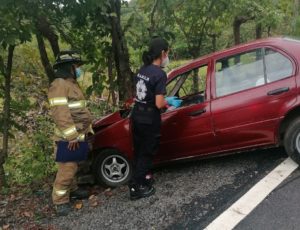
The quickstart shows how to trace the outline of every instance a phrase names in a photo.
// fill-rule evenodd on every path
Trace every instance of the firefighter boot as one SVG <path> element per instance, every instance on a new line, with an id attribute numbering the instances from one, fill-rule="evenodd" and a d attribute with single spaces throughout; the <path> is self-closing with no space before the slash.
<path id="1" fill-rule="evenodd" d="M 70 203 L 65 203 L 63 204 L 55 205 L 56 214 L 59 216 L 66 216 L 72 211 L 72 207 L 71 207 Z"/>
<path id="2" fill-rule="evenodd" d="M 80 188 L 79 188 L 74 191 L 70 192 L 70 198 L 74 200 L 76 200 L 87 199 L 89 196 L 89 192 L 87 190 Z"/>

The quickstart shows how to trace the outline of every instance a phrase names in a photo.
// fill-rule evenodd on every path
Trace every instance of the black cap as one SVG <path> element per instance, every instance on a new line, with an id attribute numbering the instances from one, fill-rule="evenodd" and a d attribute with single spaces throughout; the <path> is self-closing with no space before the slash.
<path id="1" fill-rule="evenodd" d="M 152 39 L 149 44 L 149 52 L 156 55 L 158 54 L 159 56 L 163 50 L 166 51 L 169 49 L 169 45 L 167 41 L 165 39 L 158 37 L 156 37 Z"/>
<path id="2" fill-rule="evenodd" d="M 75 64 L 80 65 L 84 64 L 84 60 L 83 62 L 81 58 L 80 52 L 72 50 L 67 50 L 69 51 L 62 51 L 58 54 L 55 62 L 53 66 L 54 69 L 57 69 L 60 64 L 71 63 Z"/>

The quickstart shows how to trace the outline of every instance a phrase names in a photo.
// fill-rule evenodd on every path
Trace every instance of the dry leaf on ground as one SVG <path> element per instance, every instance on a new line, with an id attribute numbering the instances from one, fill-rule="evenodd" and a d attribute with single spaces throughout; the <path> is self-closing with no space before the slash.
<path id="1" fill-rule="evenodd" d="M 83 205 L 82 201 L 77 201 L 75 205 L 75 209 L 79 210 L 80 209 L 84 206 Z"/>
<path id="2" fill-rule="evenodd" d="M 33 213 L 30 211 L 24 211 L 22 214 L 22 216 L 24 216 L 29 218 L 33 217 Z"/>
<path id="3" fill-rule="evenodd" d="M 2 228 L 4 230 L 9 230 L 10 226 L 9 224 L 7 225 L 3 225 Z"/>
<path id="4" fill-rule="evenodd" d="M 98 206 L 99 204 L 98 199 L 95 195 L 91 195 L 89 198 L 88 203 L 89 201 L 89 206 L 94 207 Z"/>
<path id="5" fill-rule="evenodd" d="M 113 193 L 109 187 L 108 189 L 107 189 L 104 191 L 104 195 L 109 197 L 114 195 L 113 194 Z"/>

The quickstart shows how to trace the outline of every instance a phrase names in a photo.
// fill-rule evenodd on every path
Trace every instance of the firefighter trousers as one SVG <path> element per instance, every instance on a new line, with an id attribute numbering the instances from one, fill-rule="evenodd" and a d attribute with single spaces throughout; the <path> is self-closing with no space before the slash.
<path id="1" fill-rule="evenodd" d="M 59 161 L 58 165 L 58 169 L 54 183 L 53 187 L 52 196 L 53 203 L 56 205 L 61 204 L 68 203 L 70 198 L 69 199 L 70 192 L 74 191 L 78 188 L 77 185 L 76 177 L 75 176 L 78 169 L 78 165 L 77 162 L 72 162 L 60 163 Z"/>
<path id="2" fill-rule="evenodd" d="M 77 185 L 76 174 L 78 170 L 78 163 L 76 162 L 68 162 L 64 163 L 60 162 L 57 162 L 58 169 L 55 180 L 53 185 L 52 196 L 52 200 L 55 205 L 57 205 L 67 203 L 70 201 L 70 192 L 74 191 L 78 188 Z M 57 150 L 57 146 L 55 143 L 54 150 L 54 154 L 56 155 Z"/>

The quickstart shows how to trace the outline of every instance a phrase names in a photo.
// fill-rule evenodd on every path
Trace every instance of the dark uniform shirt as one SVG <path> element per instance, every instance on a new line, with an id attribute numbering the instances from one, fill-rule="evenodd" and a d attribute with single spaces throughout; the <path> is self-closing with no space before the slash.
<path id="1" fill-rule="evenodd" d="M 165 72 L 159 67 L 151 64 L 152 65 L 142 66 L 135 78 L 136 88 L 136 102 L 138 102 L 144 104 L 155 106 L 155 96 L 158 95 L 165 95 L 166 93 L 166 86 L 167 76 Z"/>

